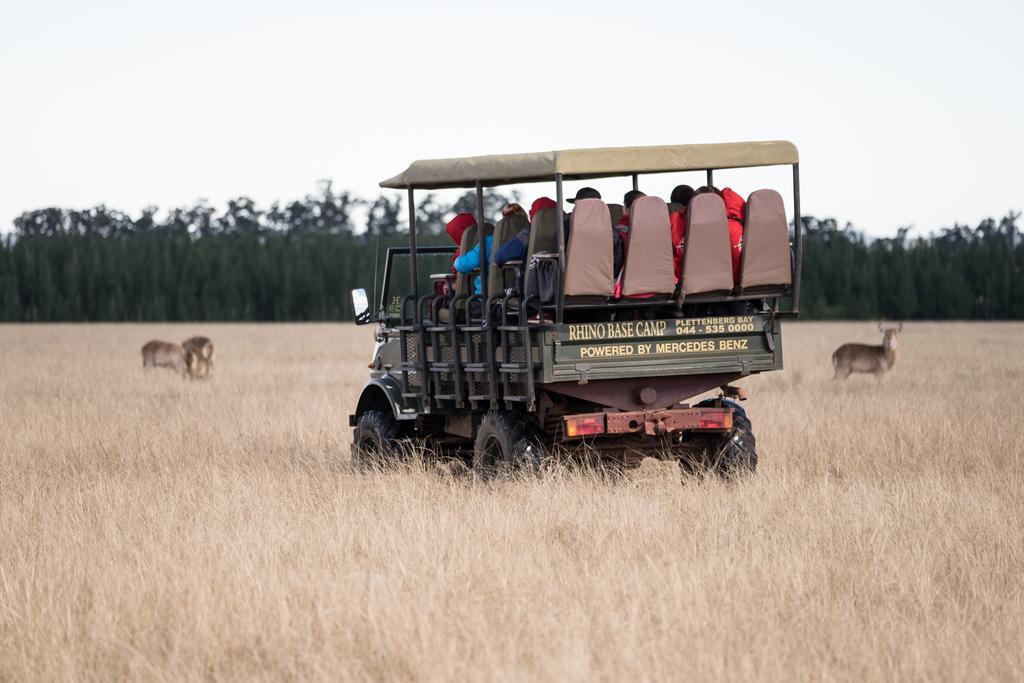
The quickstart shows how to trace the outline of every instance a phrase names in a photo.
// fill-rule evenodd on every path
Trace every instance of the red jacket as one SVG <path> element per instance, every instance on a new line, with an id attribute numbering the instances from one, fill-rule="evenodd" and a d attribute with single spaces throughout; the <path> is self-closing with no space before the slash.
<path id="1" fill-rule="evenodd" d="M 670 219 L 671 238 L 673 247 L 673 256 L 676 282 L 680 282 L 682 271 L 682 267 L 684 244 L 686 229 L 686 207 L 671 214 Z"/>
<path id="2" fill-rule="evenodd" d="M 740 260 L 742 249 L 743 225 L 745 218 L 745 200 L 730 188 L 726 187 L 720 192 L 725 205 L 729 226 L 734 282 L 738 284 L 740 279 Z"/>

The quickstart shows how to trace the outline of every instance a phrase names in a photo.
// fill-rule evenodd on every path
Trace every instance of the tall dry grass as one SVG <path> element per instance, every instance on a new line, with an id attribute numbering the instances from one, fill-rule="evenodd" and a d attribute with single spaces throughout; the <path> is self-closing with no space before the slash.
<path id="1" fill-rule="evenodd" d="M 619 482 L 569 473 L 487 486 L 414 471 L 362 476 L 349 471 L 347 415 L 364 379 L 372 341 L 366 328 L 324 326 L 0 326 L 0 680 L 230 679 L 841 679 L 1021 679 L 1024 675 L 1024 496 L 1021 325 L 911 324 L 903 332 L 900 364 L 882 381 L 860 376 L 839 385 L 830 382 L 829 352 L 842 341 L 878 338 L 870 324 L 804 324 L 786 328 L 786 371 L 744 381 L 762 458 L 757 477 L 738 483 L 680 481 L 671 468 L 653 466 Z M 138 349 L 151 336 L 177 340 L 202 332 L 218 346 L 212 381 L 183 382 L 167 371 L 143 372 Z"/>

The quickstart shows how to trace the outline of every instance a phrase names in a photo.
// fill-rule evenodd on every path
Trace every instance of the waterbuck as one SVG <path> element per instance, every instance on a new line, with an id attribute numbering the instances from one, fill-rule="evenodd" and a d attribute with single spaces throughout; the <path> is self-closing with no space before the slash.
<path id="1" fill-rule="evenodd" d="M 177 344 L 156 340 L 148 342 L 142 347 L 143 367 L 166 367 L 174 370 L 183 376 L 198 379 L 205 378 L 209 372 L 209 361 L 199 353 L 193 350 L 186 350 Z"/>
<path id="2" fill-rule="evenodd" d="M 209 338 L 201 336 L 196 336 L 188 339 L 182 343 L 182 347 L 186 352 L 190 350 L 194 351 L 199 354 L 208 361 L 212 360 L 214 348 L 212 342 Z"/>
<path id="3" fill-rule="evenodd" d="M 895 364 L 897 356 L 898 334 L 902 329 L 902 322 L 895 328 L 884 328 L 879 324 L 879 331 L 883 333 L 883 343 L 879 345 L 869 345 L 852 343 L 844 344 L 835 351 L 832 356 L 832 361 L 835 371 L 833 379 L 846 379 L 851 373 L 873 373 L 878 378 Z"/>

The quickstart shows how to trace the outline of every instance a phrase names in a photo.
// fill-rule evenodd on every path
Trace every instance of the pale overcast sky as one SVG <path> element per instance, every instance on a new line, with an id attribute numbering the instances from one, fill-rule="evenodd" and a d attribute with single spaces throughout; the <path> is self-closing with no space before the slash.
<path id="1" fill-rule="evenodd" d="M 1024 208 L 1023 1 L 956 2 L 620 2 L 408 3 L 392 1 L 360 4 L 313 0 L 281 2 L 131 1 L 60 2 L 0 0 L 0 225 L 4 231 L 21 210 L 53 205 L 83 208 L 101 203 L 133 212 L 148 204 L 167 208 L 205 198 L 217 205 L 244 193 L 262 204 L 309 194 L 323 177 L 366 196 L 413 159 L 577 147 L 787 139 L 800 147 L 803 213 L 847 220 L 875 235 L 891 234 L 902 224 L 924 231 Z M 770 183 L 789 193 L 789 174 L 742 173 L 715 176 L 744 193 Z M 641 188 L 667 196 L 675 178 L 653 177 Z M 625 182 L 596 182 L 608 197 L 622 191 Z M 527 199 L 552 188 L 526 188 Z"/>

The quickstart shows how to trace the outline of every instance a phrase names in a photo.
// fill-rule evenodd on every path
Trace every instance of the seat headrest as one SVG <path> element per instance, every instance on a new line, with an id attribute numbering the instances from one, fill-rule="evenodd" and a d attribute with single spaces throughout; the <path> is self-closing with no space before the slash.
<path id="1" fill-rule="evenodd" d="M 644 196 L 636 199 L 633 203 L 630 212 L 630 226 L 639 223 L 655 223 L 659 225 L 663 220 L 666 226 L 668 225 L 668 209 L 666 204 L 660 197 L 654 196 Z"/>
<path id="2" fill-rule="evenodd" d="M 590 198 L 577 200 L 570 217 L 570 233 L 578 226 L 587 231 L 595 230 L 606 225 L 610 230 L 610 215 L 607 205 L 600 199 Z"/>

